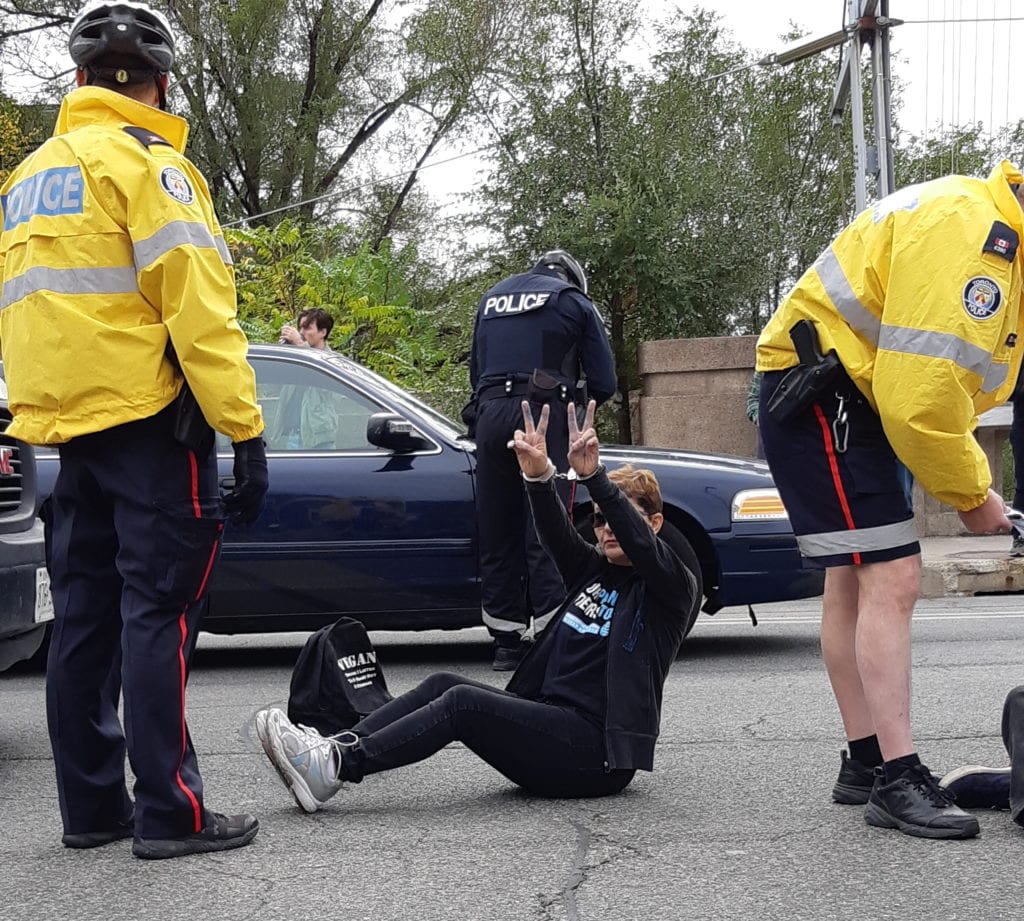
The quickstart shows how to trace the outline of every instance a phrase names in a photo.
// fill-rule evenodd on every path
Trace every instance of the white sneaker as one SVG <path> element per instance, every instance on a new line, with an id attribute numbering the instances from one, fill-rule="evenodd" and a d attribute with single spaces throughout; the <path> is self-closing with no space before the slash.
<path id="1" fill-rule="evenodd" d="M 301 808 L 308 813 L 314 813 L 341 789 L 343 783 L 338 778 L 337 750 L 345 744 L 353 744 L 358 739 L 351 733 L 342 733 L 353 738 L 353 742 L 343 743 L 336 738 L 323 736 L 313 728 L 292 724 L 283 711 L 275 708 L 258 712 L 256 719 L 257 734 L 267 756 Z"/>

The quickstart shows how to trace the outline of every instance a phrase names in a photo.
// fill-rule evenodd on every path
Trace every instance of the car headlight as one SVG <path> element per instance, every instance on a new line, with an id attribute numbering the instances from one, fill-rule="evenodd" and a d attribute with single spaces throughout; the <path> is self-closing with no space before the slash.
<path id="1" fill-rule="evenodd" d="M 734 495 L 732 502 L 732 518 L 733 522 L 744 521 L 767 520 L 784 520 L 789 518 L 777 489 L 772 488 L 744 490 Z"/>

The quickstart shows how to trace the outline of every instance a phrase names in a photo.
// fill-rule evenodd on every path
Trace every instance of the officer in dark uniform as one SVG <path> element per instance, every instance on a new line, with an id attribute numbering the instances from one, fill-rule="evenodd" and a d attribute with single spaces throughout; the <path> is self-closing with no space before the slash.
<path id="1" fill-rule="evenodd" d="M 568 470 L 565 453 L 567 442 L 566 403 L 586 406 L 587 396 L 602 404 L 616 392 L 616 379 L 613 357 L 601 317 L 587 295 L 587 280 L 581 265 L 567 251 L 555 250 L 543 254 L 531 271 L 509 277 L 484 293 L 477 310 L 470 365 L 477 455 L 477 503 L 481 566 L 483 620 L 495 641 L 494 670 L 514 670 L 528 647 L 523 637 L 533 618 L 535 632 L 542 631 L 564 598 L 565 589 L 557 569 L 539 543 L 530 515 L 518 463 L 508 444 L 522 420 L 521 401 L 530 400 L 536 416 L 545 402 L 551 404 L 548 444 L 553 446 L 552 459 L 561 474 Z M 588 394 L 581 388 L 584 375 Z"/>

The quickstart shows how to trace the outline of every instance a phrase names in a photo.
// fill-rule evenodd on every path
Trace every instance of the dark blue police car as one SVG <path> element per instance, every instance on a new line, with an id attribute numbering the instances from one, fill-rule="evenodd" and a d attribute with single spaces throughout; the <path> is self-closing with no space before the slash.
<path id="1" fill-rule="evenodd" d="M 229 528 L 212 584 L 204 630 L 226 633 L 313 629 L 346 615 L 360 619 L 370 629 L 462 628 L 481 624 L 474 487 L 475 449 L 464 428 L 361 365 L 338 355 L 294 347 L 257 345 L 249 350 L 265 419 L 271 486 L 265 511 L 251 528 Z M 701 607 L 710 614 L 724 606 L 781 601 L 821 594 L 822 573 L 803 569 L 791 529 L 765 463 L 753 459 L 653 448 L 602 446 L 602 460 L 610 467 L 630 463 L 655 471 L 665 497 L 666 537 L 697 572 L 702 591 L 691 613 L 691 627 Z M 56 452 L 40 451 L 39 467 L 45 495 L 56 473 Z M 231 475 L 232 451 L 220 435 L 218 446 L 223 486 Z M 575 497 L 574 520 L 586 522 L 590 502 L 582 486 Z"/>

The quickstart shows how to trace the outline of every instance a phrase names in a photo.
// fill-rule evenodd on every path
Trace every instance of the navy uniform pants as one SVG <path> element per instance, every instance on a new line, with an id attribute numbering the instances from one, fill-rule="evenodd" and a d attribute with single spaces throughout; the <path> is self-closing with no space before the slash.
<path id="1" fill-rule="evenodd" d="M 134 791 L 135 837 L 172 838 L 199 831 L 205 823 L 202 784 L 185 718 L 185 689 L 206 585 L 219 552 L 224 523 L 218 491 L 215 452 L 201 459 L 173 439 L 170 407 L 153 417 L 77 438 L 60 447 L 61 468 L 54 489 L 47 530 L 48 558 L 56 614 L 47 669 L 47 717 L 65 834 L 107 830 L 131 814 L 133 806 L 125 785 L 125 750 L 136 778 Z M 118 719 L 118 699 L 123 689 L 124 729 Z"/>
<path id="2" fill-rule="evenodd" d="M 522 396 L 509 396 L 480 401 L 475 432 L 477 448 L 477 515 L 479 535 L 483 621 L 499 644 L 516 645 L 534 617 L 537 629 L 543 629 L 565 597 L 565 589 L 560 574 L 537 537 L 516 455 L 508 446 L 515 430 L 523 427 Z M 567 470 L 567 420 L 565 403 L 555 402 L 551 406 L 547 436 L 548 453 L 560 473 Z M 543 404 L 531 403 L 535 421 L 539 417 Z M 562 481 L 558 486 L 564 502 L 567 492 Z"/>

